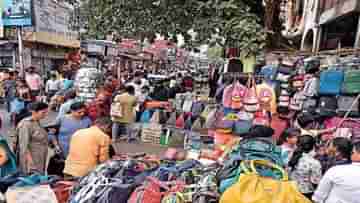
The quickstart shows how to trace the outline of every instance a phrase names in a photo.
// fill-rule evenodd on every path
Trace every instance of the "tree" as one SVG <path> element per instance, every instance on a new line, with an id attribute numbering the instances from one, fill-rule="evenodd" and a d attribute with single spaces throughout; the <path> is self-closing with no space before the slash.
<path id="1" fill-rule="evenodd" d="M 79 25 L 85 29 L 84 37 L 89 38 L 104 39 L 107 35 L 112 33 L 120 39 L 129 37 L 141 40 L 146 38 L 153 39 L 157 33 L 168 39 L 177 42 L 177 35 L 183 35 L 187 47 L 194 47 L 200 44 L 216 44 L 226 47 L 238 47 L 243 51 L 247 53 L 256 53 L 260 51 L 264 48 L 267 37 L 264 27 L 264 8 L 262 4 L 262 0 L 80 0 L 79 17 Z M 194 37 L 189 33 L 190 29 L 196 33 Z"/>

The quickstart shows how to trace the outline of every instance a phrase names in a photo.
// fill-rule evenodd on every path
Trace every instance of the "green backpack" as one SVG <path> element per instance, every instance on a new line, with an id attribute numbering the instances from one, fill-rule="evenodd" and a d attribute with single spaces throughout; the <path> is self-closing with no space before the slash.
<path id="1" fill-rule="evenodd" d="M 356 94 L 360 93 L 360 70 L 349 70 L 345 72 L 345 74 L 344 81 L 342 89 L 342 93 L 347 94 Z"/>

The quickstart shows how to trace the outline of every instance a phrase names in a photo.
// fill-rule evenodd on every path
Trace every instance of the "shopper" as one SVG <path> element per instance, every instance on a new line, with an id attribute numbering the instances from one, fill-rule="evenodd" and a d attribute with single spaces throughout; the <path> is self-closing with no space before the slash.
<path id="1" fill-rule="evenodd" d="M 48 152 L 48 134 L 46 130 L 40 125 L 40 121 L 46 117 L 48 113 L 48 106 L 46 103 L 38 102 L 34 102 L 29 105 L 29 111 L 31 112 L 31 116 L 22 120 L 18 125 L 16 129 L 16 137 L 17 141 L 15 147 L 19 164 L 19 170 L 26 174 L 36 172 L 41 173 L 45 173 L 46 169 L 46 163 Z"/>
<path id="2" fill-rule="evenodd" d="M 300 192 L 310 199 L 311 199 L 316 187 L 314 186 L 319 183 L 322 174 L 320 162 L 313 157 L 316 141 L 312 136 L 308 135 L 303 135 L 298 138 L 297 147 L 292 156 L 288 164 L 290 171 L 290 178 L 295 181 L 297 185 Z"/>
<path id="3" fill-rule="evenodd" d="M 135 108 L 137 103 L 137 99 L 135 96 L 135 90 L 133 86 L 128 86 L 125 88 L 125 92 L 119 95 L 114 98 L 114 102 L 116 102 L 120 103 L 119 107 L 121 108 L 122 116 L 123 117 L 113 117 L 112 119 L 114 122 L 112 130 L 112 135 L 115 140 L 118 136 L 122 136 L 127 135 L 128 131 L 127 129 L 130 124 L 134 123 L 136 119 Z"/>
<path id="4" fill-rule="evenodd" d="M 13 99 L 15 99 L 16 95 L 16 76 L 15 71 L 11 70 L 9 70 L 9 74 L 8 77 L 3 83 L 4 88 L 5 92 L 5 97 L 7 109 L 8 112 L 10 112 L 10 105 Z"/>
<path id="5" fill-rule="evenodd" d="M 16 162 L 16 157 L 14 153 L 11 150 L 6 139 L 0 135 L 0 178 L 2 178 L 12 174 L 16 172 L 17 171 Z"/>
<path id="6" fill-rule="evenodd" d="M 289 128 L 285 130 L 281 135 L 278 142 L 278 145 L 281 145 L 283 159 L 285 164 L 287 165 L 293 154 L 296 149 L 297 142 L 300 135 L 300 130 L 292 128 Z"/>
<path id="7" fill-rule="evenodd" d="M 335 166 L 331 168 L 326 172 L 312 198 L 314 202 L 319 203 L 338 203 L 342 202 L 347 203 L 360 203 L 360 195 L 360 142 L 354 144 L 354 149 L 353 149 L 351 158 L 352 160 L 352 164 L 348 164 Z"/>
<path id="8" fill-rule="evenodd" d="M 65 94 L 64 99 L 66 102 L 61 105 L 59 109 L 59 112 L 56 119 L 58 120 L 59 119 L 69 113 L 70 113 L 71 107 L 71 105 L 77 102 L 76 97 L 77 95 L 75 90 L 70 90 Z"/>
<path id="9" fill-rule="evenodd" d="M 338 137 L 339 138 L 334 138 L 330 143 L 327 149 L 327 151 L 324 157 L 319 157 L 319 160 L 321 160 L 323 172 L 325 172 L 332 167 L 338 165 L 350 164 L 351 163 L 351 159 L 352 149 L 353 148 L 352 144 L 350 140 L 346 138 Z"/>
<path id="10" fill-rule="evenodd" d="M 109 116 L 110 112 L 111 96 L 104 92 L 99 92 L 94 101 L 87 104 L 87 113 L 90 119 L 94 122 L 97 118 Z"/>
<path id="11" fill-rule="evenodd" d="M 25 78 L 26 82 L 29 87 L 31 91 L 31 95 L 33 98 L 34 99 L 38 96 L 40 96 L 41 88 L 43 87 L 43 83 L 41 78 L 39 74 L 35 72 L 35 67 L 29 67 L 27 72 L 25 76 Z"/>
<path id="12" fill-rule="evenodd" d="M 57 140 L 55 136 L 52 136 L 52 140 L 55 146 L 58 146 L 61 150 L 63 154 L 65 157 L 68 155 L 70 142 L 72 135 L 78 130 L 90 127 L 91 125 L 91 120 L 86 115 L 86 106 L 85 104 L 81 102 L 77 102 L 77 103 L 72 104 L 70 108 L 71 110 L 71 114 L 66 115 L 58 119 L 55 124 L 56 125 L 60 126 L 57 138 Z"/>
<path id="13" fill-rule="evenodd" d="M 99 118 L 95 121 L 95 125 L 89 128 L 80 130 L 75 133 L 72 137 L 70 144 L 69 154 L 66 159 L 64 171 L 65 177 L 81 177 L 86 175 L 94 169 L 97 165 L 106 161 L 109 159 L 109 150 L 111 143 L 111 127 L 112 123 L 110 119 L 102 117 L 103 118 Z"/>
<path id="14" fill-rule="evenodd" d="M 46 92 L 48 101 L 50 101 L 50 100 L 61 88 L 61 83 L 58 79 L 57 81 L 57 76 L 54 74 L 52 74 L 46 84 L 45 91 Z"/>

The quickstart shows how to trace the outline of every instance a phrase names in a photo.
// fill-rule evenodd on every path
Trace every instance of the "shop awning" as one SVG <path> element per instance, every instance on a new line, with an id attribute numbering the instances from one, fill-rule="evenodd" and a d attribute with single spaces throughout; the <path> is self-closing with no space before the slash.
<path id="1" fill-rule="evenodd" d="M 56 46 L 60 46 L 70 48 L 80 48 L 80 41 L 78 40 L 67 39 L 67 38 L 61 35 L 53 34 L 54 33 L 40 32 L 29 32 L 31 33 L 26 33 L 24 37 L 24 41 L 41 43 Z"/>

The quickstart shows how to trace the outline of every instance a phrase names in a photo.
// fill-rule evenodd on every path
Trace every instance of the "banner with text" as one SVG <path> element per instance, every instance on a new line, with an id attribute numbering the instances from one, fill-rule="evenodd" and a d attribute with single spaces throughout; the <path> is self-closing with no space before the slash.
<path id="1" fill-rule="evenodd" d="M 3 2 L 2 17 L 2 21 L 4 26 L 31 26 L 32 24 L 32 4 L 31 0 L 0 0 Z"/>

